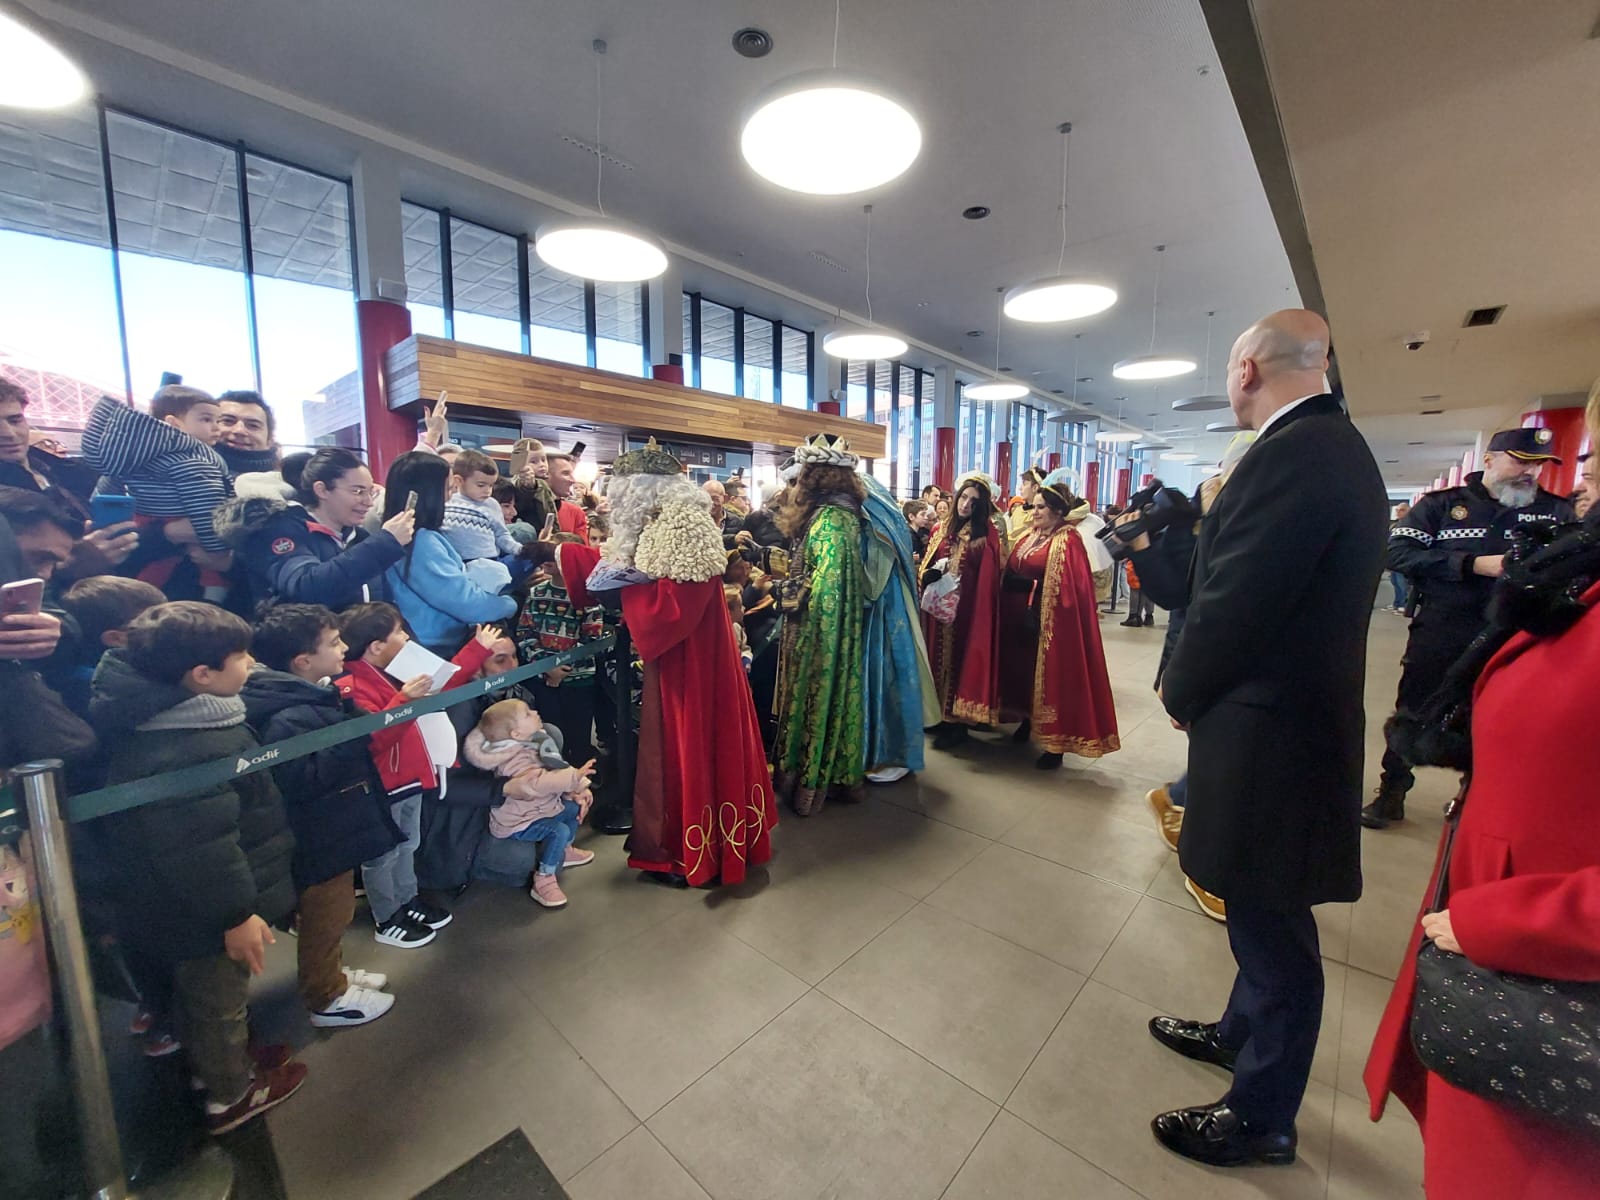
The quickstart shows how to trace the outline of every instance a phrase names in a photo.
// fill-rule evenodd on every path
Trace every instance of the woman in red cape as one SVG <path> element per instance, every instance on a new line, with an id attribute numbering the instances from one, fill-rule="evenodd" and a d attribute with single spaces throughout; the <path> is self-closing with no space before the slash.
<path id="1" fill-rule="evenodd" d="M 735 643 L 719 570 L 706 579 L 643 578 L 637 574 L 673 569 L 654 560 L 727 563 L 720 536 L 709 518 L 709 498 L 679 473 L 676 462 L 653 446 L 618 458 L 611 488 L 613 532 L 603 569 L 630 572 L 620 591 L 621 611 L 645 672 L 634 800 L 634 826 L 627 843 L 630 867 L 694 886 L 738 883 L 751 867 L 771 859 L 770 833 L 777 821 L 772 785 L 753 702 Z M 575 605 L 598 603 L 591 588 L 602 553 L 585 545 L 563 544 L 557 548 L 557 563 Z M 701 534 L 699 515 L 712 540 L 704 549 L 682 543 Z M 652 550 L 652 532 L 667 533 Z"/>
<path id="2" fill-rule="evenodd" d="M 1600 741 L 1592 735 L 1596 679 L 1600 672 L 1600 585 L 1591 585 L 1579 599 L 1584 613 L 1560 632 L 1517 632 L 1489 660 L 1473 688 L 1471 719 L 1472 769 L 1451 859 L 1445 911 L 1426 917 L 1428 935 L 1442 948 L 1489 969 L 1570 981 L 1600 981 L 1600 819 L 1593 799 L 1600 768 Z M 1424 1068 L 1413 1047 L 1409 1029 L 1417 989 L 1416 956 L 1425 928 L 1418 924 L 1411 939 L 1363 1074 L 1375 1121 L 1392 1092 L 1417 1119 L 1423 1138 L 1425 1192 L 1436 1200 L 1572 1200 L 1600 1195 L 1600 1139 L 1533 1117 L 1459 1089 Z M 1572 562 L 1592 579 L 1600 573 L 1593 523 L 1587 523 L 1588 563 Z M 1558 607 L 1571 603 L 1565 588 L 1548 589 Z"/>
<path id="3" fill-rule="evenodd" d="M 1059 768 L 1065 752 L 1096 758 L 1120 749 L 1115 711 L 1099 628 L 1091 566 L 1075 521 L 1088 516 L 1089 506 L 1059 485 L 1038 487 L 1030 503 L 1032 528 L 1017 539 L 1007 564 L 1000 601 L 1000 646 L 1001 720 L 1020 722 L 1014 741 L 1031 739 L 1042 752 L 1035 765 L 1041 769 Z"/>
<path id="4" fill-rule="evenodd" d="M 966 741 L 968 725 L 993 724 L 999 717 L 999 598 L 1004 545 L 993 523 L 995 483 L 986 476 L 974 471 L 957 481 L 955 505 L 932 542 L 922 565 L 922 584 L 924 588 L 948 572 L 960 575 L 959 603 L 954 622 L 945 624 L 924 613 L 924 631 L 943 720 L 933 742 L 936 748 L 947 749 Z"/>

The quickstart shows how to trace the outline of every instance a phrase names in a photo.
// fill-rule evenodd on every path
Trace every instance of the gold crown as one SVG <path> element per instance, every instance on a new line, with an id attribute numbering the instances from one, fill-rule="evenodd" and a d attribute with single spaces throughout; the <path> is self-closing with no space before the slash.
<path id="1" fill-rule="evenodd" d="M 612 470 L 613 477 L 619 478 L 640 474 L 669 476 L 682 474 L 684 469 L 682 463 L 658 445 L 653 435 L 642 448 L 625 453 L 615 460 Z"/>

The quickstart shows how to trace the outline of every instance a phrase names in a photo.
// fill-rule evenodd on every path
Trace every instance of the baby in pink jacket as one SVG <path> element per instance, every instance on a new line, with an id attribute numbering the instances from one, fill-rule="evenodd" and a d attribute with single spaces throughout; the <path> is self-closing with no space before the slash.
<path id="1" fill-rule="evenodd" d="M 506 779 L 503 803 L 490 810 L 490 829 L 493 836 L 542 843 L 530 896 L 548 909 L 566 906 L 567 900 L 556 878 L 564 867 L 587 865 L 595 855 L 572 845 L 579 825 L 592 803 L 593 759 L 581 767 L 572 767 L 561 757 L 559 741 L 544 726 L 537 712 L 521 699 L 505 699 L 489 706 L 464 741 L 463 754 L 470 763 Z"/>

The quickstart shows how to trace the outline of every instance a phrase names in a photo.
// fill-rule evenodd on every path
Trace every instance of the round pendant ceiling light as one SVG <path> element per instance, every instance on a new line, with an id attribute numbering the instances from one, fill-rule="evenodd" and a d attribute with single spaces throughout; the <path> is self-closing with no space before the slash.
<path id="1" fill-rule="evenodd" d="M 1032 389 L 1026 385 L 1018 382 L 998 378 L 1001 374 L 1001 322 L 997 311 L 995 339 L 995 379 L 964 386 L 962 395 L 966 398 L 981 401 L 1005 401 L 1019 399 L 1028 395 Z M 997 288 L 997 310 L 1003 303 L 1004 289 Z"/>
<path id="2" fill-rule="evenodd" d="M 535 234 L 535 250 L 542 261 L 555 269 L 591 280 L 610 282 L 641 282 L 662 275 L 668 264 L 667 255 L 659 243 L 648 234 L 626 223 L 603 218 L 576 218 L 546 223 Z"/>
<path id="3" fill-rule="evenodd" d="M 1179 463 L 1193 462 L 1199 457 L 1197 453 L 1191 452 L 1172 452 L 1160 454 L 1160 461 Z"/>
<path id="4" fill-rule="evenodd" d="M 843 326 L 824 335 L 822 345 L 824 353 L 832 357 L 861 361 L 897 358 L 908 350 L 908 343 L 902 338 L 876 326 L 873 321 L 871 290 L 871 219 L 873 205 L 862 205 L 865 221 L 865 302 L 868 319 L 867 326 Z"/>
<path id="5" fill-rule="evenodd" d="M 1002 401 L 1019 399 L 1029 394 L 1030 390 L 1027 386 L 1019 383 L 1000 381 L 992 381 L 964 386 L 962 394 L 966 398 L 983 401 Z"/>
<path id="6" fill-rule="evenodd" d="M 1237 432 L 1240 428 L 1236 422 L 1231 420 L 1224 420 L 1208 423 L 1205 427 L 1207 432 L 1214 433 L 1226 433 Z"/>
<path id="7" fill-rule="evenodd" d="M 0 106 L 39 110 L 61 108 L 82 100 L 88 93 L 87 81 L 76 65 L 46 39 L 5 13 L 0 13 L 0 61 L 6 64 L 5 72 L 0 72 Z"/>
<path id="8" fill-rule="evenodd" d="M 1105 444 L 1124 444 L 1138 441 L 1142 435 L 1136 432 L 1118 430 L 1098 431 L 1095 436 L 1097 442 Z"/>
<path id="9" fill-rule="evenodd" d="M 1204 389 L 1202 394 L 1186 397 L 1172 402 L 1171 406 L 1174 411 L 1185 412 L 1215 411 L 1229 407 L 1230 402 L 1226 394 L 1210 393 L 1210 362 L 1212 325 L 1215 309 L 1207 312 L 1207 324 Z"/>
<path id="10" fill-rule="evenodd" d="M 812 195 L 846 195 L 881 186 L 902 175 L 919 156 L 922 144 L 921 128 L 909 110 L 880 85 L 861 76 L 839 71 L 836 67 L 804 72 L 778 81 L 761 94 L 744 122 L 739 145 L 744 159 L 758 175 L 785 189 Z"/>
<path id="11" fill-rule="evenodd" d="M 871 328 L 846 328 L 833 331 L 825 335 L 822 343 L 824 352 L 831 357 L 860 361 L 897 358 L 908 350 L 908 343 L 894 334 Z"/>
<path id="12" fill-rule="evenodd" d="M 666 252 L 656 239 L 636 226 L 609 218 L 605 213 L 602 191 L 606 149 L 601 139 L 603 102 L 602 63 L 608 49 L 606 41 L 596 38 L 592 43 L 595 64 L 596 98 L 595 146 L 596 150 L 596 217 L 561 218 L 544 224 L 535 233 L 535 250 L 541 260 L 556 270 L 599 282 L 642 282 L 662 275 L 668 264 Z"/>
<path id="13" fill-rule="evenodd" d="M 1067 242 L 1068 183 L 1071 123 L 1066 121 L 1056 128 L 1063 138 L 1061 194 L 1060 198 L 1061 234 L 1056 274 L 1011 289 L 1005 294 L 1003 309 L 1005 315 L 1015 320 L 1031 323 L 1051 323 L 1082 319 L 1106 311 L 1119 299 L 1116 290 L 1105 283 L 1064 274 Z"/>
<path id="14" fill-rule="evenodd" d="M 1156 327 L 1159 308 L 1159 286 L 1165 245 L 1157 245 L 1155 249 L 1157 257 L 1157 267 L 1152 295 L 1152 323 L 1149 352 L 1118 361 L 1113 368 L 1114 377 L 1127 380 L 1146 381 L 1174 378 L 1194 371 L 1199 364 L 1187 355 L 1155 352 Z"/>

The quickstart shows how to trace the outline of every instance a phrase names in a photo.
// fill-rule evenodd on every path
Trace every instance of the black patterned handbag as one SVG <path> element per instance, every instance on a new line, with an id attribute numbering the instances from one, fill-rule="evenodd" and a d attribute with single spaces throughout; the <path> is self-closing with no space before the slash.
<path id="1" fill-rule="evenodd" d="M 1480 1097 L 1600 1139 L 1600 983 L 1570 982 L 1496 971 L 1474 964 L 1464 955 L 1443 951 L 1425 937 L 1417 958 L 1417 981 L 1410 1023 L 1412 1043 L 1423 1065 L 1453 1086 Z M 1447 834 L 1430 913 L 1445 909 L 1450 861 L 1466 787 L 1446 810 Z"/>

